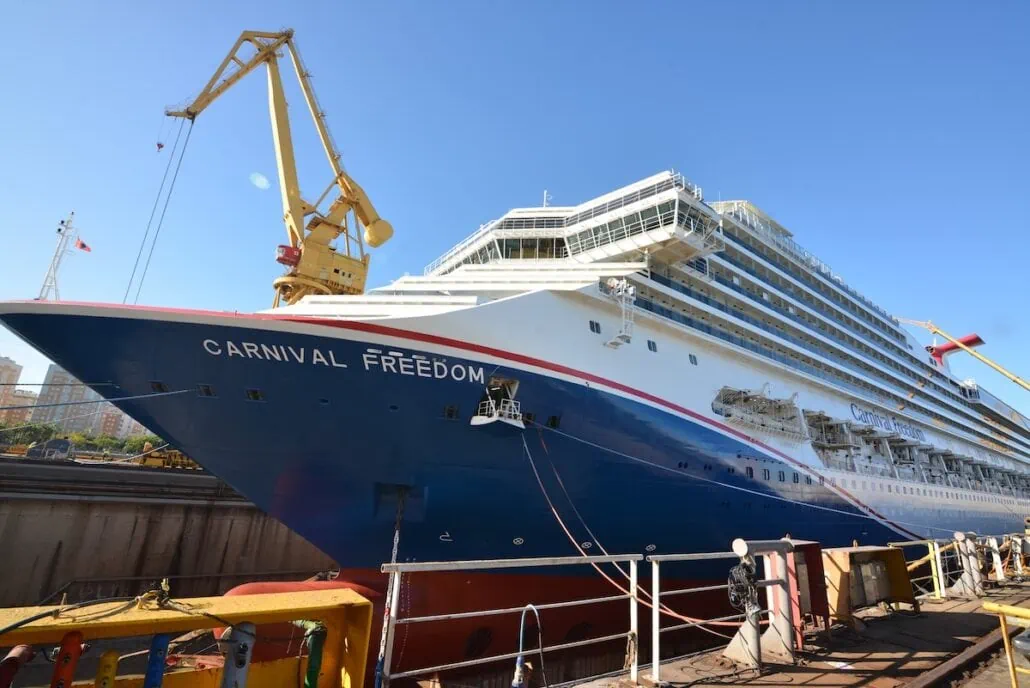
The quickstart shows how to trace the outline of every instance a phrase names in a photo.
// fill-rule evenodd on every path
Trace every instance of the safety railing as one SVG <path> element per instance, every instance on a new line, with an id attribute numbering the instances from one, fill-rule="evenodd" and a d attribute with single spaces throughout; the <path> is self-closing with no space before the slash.
<path id="1" fill-rule="evenodd" d="M 739 539 L 733 542 L 733 551 L 719 552 L 651 555 L 645 559 L 651 564 L 652 583 L 651 598 L 651 651 L 652 655 L 650 679 L 654 685 L 661 685 L 661 634 L 685 629 L 737 621 L 741 621 L 724 653 L 756 668 L 760 668 L 762 653 L 758 632 L 759 617 L 770 617 L 770 624 L 776 631 L 780 644 L 778 651 L 793 658 L 795 620 L 792 611 L 790 579 L 796 591 L 796 572 L 787 563 L 784 555 L 794 549 L 789 540 L 757 541 L 746 541 Z M 759 608 L 757 598 L 746 601 L 744 612 L 707 619 L 691 619 L 671 611 L 662 601 L 670 597 L 731 589 L 730 583 L 665 590 L 661 589 L 661 566 L 668 563 L 705 561 L 727 559 L 742 562 L 750 558 L 752 574 L 756 569 L 753 559 L 756 555 L 764 557 L 764 578 L 753 583 L 752 597 L 760 587 L 770 589 L 766 609 Z M 682 619 L 682 623 L 661 627 L 661 618 L 664 613 Z M 739 641 L 739 646 L 735 655 L 732 647 Z"/>
<path id="2" fill-rule="evenodd" d="M 505 398 L 498 403 L 491 398 L 480 402 L 477 408 L 476 415 L 486 417 L 498 417 L 518 420 L 522 419 L 521 409 L 519 401 Z"/>
<path id="3" fill-rule="evenodd" d="M 913 548 L 918 554 L 917 558 L 910 560 L 906 554 L 906 563 L 910 581 L 914 589 L 916 599 L 925 599 L 930 598 L 940 600 L 945 598 L 945 591 L 955 580 L 949 582 L 944 574 L 945 570 L 943 561 L 946 554 L 954 549 L 954 543 L 943 541 L 929 539 L 925 540 L 917 540 L 889 542 L 888 546 L 894 548 L 901 548 L 907 551 Z M 927 569 L 930 572 L 923 575 L 912 575 Z"/>
<path id="4" fill-rule="evenodd" d="M 933 539 L 904 541 L 887 543 L 892 547 L 916 551 L 916 559 L 905 559 L 917 599 L 943 599 L 949 597 L 971 597 L 983 595 L 985 582 L 1005 583 L 1011 575 L 1022 576 L 1024 568 L 1024 537 L 1019 535 L 979 536 L 974 533 L 957 532 L 951 540 Z M 1003 559 L 1002 552 L 1008 552 Z"/>
<path id="5" fill-rule="evenodd" d="M 1018 688 L 1019 684 L 1018 679 L 1019 674 L 1030 675 L 1030 669 L 1016 666 L 1013 655 L 1013 644 L 1010 634 L 1007 617 L 1012 617 L 1030 625 L 1030 609 L 1023 608 L 989 602 L 984 602 L 983 607 L 985 611 L 997 614 L 1005 650 L 1011 688 Z"/>
<path id="6" fill-rule="evenodd" d="M 545 653 L 604 643 L 624 638 L 630 642 L 629 672 L 633 683 L 637 680 L 639 668 L 638 653 L 638 564 L 643 558 L 642 554 L 622 555 L 583 556 L 388 564 L 382 565 L 382 572 L 389 574 L 388 601 L 377 669 L 377 685 L 387 688 L 392 680 L 412 677 L 520 658 L 531 651 L 519 651 L 395 672 L 392 667 L 393 646 L 396 627 L 400 625 L 429 623 L 510 614 L 523 614 L 530 606 L 538 611 L 628 601 L 628 631 L 552 645 L 543 645 L 532 650 L 532 654 Z M 421 616 L 399 616 L 399 598 L 403 575 L 412 573 L 525 569 L 531 568 L 581 566 L 600 564 L 628 564 L 629 574 L 628 592 L 606 596 L 516 607 L 489 609 Z"/>

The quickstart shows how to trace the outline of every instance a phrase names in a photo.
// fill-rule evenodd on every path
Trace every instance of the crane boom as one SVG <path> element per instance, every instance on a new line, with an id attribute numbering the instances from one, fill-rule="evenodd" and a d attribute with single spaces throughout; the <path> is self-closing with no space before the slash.
<path id="1" fill-rule="evenodd" d="M 939 335 L 948 340 L 964 351 L 968 353 L 1026 390 L 1030 392 L 1030 383 L 977 352 L 972 348 L 942 330 L 933 323 L 929 321 L 921 321 L 902 318 L 898 318 L 899 321 L 924 328 L 931 332 L 932 334 Z"/>
<path id="2" fill-rule="evenodd" d="M 280 247 L 278 261 L 289 267 L 287 273 L 275 280 L 275 306 L 294 303 L 307 294 L 330 294 L 363 293 L 367 276 L 369 261 L 364 244 L 377 248 L 394 234 L 391 225 L 380 217 L 364 190 L 343 169 L 338 152 L 329 131 L 324 112 L 318 104 L 311 81 L 293 41 L 293 30 L 278 33 L 244 31 L 197 97 L 180 110 L 166 110 L 166 115 L 194 120 L 217 99 L 247 75 L 263 64 L 267 69 L 270 115 L 285 222 L 289 245 Z M 321 143 L 333 173 L 333 179 L 316 203 L 307 202 L 301 194 L 286 101 L 279 64 L 283 47 L 288 52 Z M 335 187 L 338 193 L 324 213 L 318 208 Z M 332 245 L 337 239 L 341 239 L 342 253 Z M 365 227 L 364 236 L 357 230 L 359 223 Z M 347 222 L 353 212 L 354 223 Z"/>

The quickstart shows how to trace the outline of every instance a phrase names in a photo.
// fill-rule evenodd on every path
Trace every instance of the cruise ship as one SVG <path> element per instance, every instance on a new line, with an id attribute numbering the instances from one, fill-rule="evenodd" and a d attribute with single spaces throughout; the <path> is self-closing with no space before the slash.
<path id="1" fill-rule="evenodd" d="M 335 558 L 351 578 L 375 585 L 382 562 L 479 559 L 596 553 L 722 551 L 734 537 L 799 537 L 833 545 L 948 536 L 956 530 L 996 533 L 1020 531 L 1030 508 L 1030 426 L 1026 417 L 972 381 L 959 379 L 948 368 L 949 347 L 923 348 L 899 322 L 799 245 L 788 230 L 747 201 L 706 202 L 701 188 L 669 170 L 572 207 L 517 208 L 482 226 L 424 269 L 362 295 L 306 297 L 296 304 L 251 314 L 63 302 L 0 303 L 1 322 L 36 348 Z M 461 576 L 447 592 L 467 600 L 491 600 L 501 592 L 476 576 Z"/>

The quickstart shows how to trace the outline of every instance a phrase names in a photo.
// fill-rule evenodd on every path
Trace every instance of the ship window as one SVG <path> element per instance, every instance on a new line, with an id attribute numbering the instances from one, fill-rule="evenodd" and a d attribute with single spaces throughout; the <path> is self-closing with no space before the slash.
<path id="1" fill-rule="evenodd" d="M 798 473 L 794 471 L 793 476 L 793 483 L 798 484 L 800 481 L 800 477 Z"/>
<path id="2" fill-rule="evenodd" d="M 656 352 L 657 350 L 657 346 L 655 341 L 653 340 L 649 340 L 648 339 L 647 344 L 648 349 L 652 352 Z"/>
<path id="3" fill-rule="evenodd" d="M 825 480 L 824 476 L 820 476 L 819 479 L 819 483 L 821 486 L 825 484 Z"/>
<path id="4" fill-rule="evenodd" d="M 560 415 L 553 415 L 548 418 L 546 425 L 550 428 L 556 429 L 560 426 Z"/>
<path id="5" fill-rule="evenodd" d="M 265 399 L 262 391 L 258 389 L 247 389 L 245 393 L 248 400 L 252 401 L 261 402 L 265 401 Z"/>
<path id="6" fill-rule="evenodd" d="M 812 484 L 812 480 L 811 476 L 806 475 L 805 478 L 805 482 L 807 485 L 811 485 Z"/>
<path id="7" fill-rule="evenodd" d="M 601 328 L 600 324 L 596 321 L 590 320 L 589 325 L 591 332 L 598 334 L 602 333 L 601 332 Z"/>
<path id="8" fill-rule="evenodd" d="M 159 381 L 150 381 L 150 385 L 152 392 L 157 393 L 167 393 L 169 390 L 167 386 L 163 382 Z"/>
<path id="9" fill-rule="evenodd" d="M 887 492 L 892 492 L 892 487 L 889 483 L 887 486 Z"/>
<path id="10" fill-rule="evenodd" d="M 454 405 L 447 405 L 444 410 L 443 417 L 448 420 L 454 420 L 458 419 L 459 415 L 459 411 L 458 406 Z"/>
<path id="11" fill-rule="evenodd" d="M 752 467 L 747 467 L 746 470 L 746 477 L 749 478 L 754 478 L 754 471 Z"/>
<path id="12" fill-rule="evenodd" d="M 215 397 L 217 396 L 214 389 L 211 385 L 203 384 L 198 384 L 198 396 L 205 397 Z"/>
<path id="13" fill-rule="evenodd" d="M 696 366 L 698 363 L 697 357 L 693 354 L 689 354 L 689 360 L 691 364 Z"/>
<path id="14" fill-rule="evenodd" d="M 763 469 L 763 479 L 768 480 L 770 479 L 770 471 L 767 469 Z"/>
<path id="15" fill-rule="evenodd" d="M 785 472 L 783 471 L 779 471 L 778 474 L 778 478 L 780 482 L 784 482 L 785 480 Z"/>

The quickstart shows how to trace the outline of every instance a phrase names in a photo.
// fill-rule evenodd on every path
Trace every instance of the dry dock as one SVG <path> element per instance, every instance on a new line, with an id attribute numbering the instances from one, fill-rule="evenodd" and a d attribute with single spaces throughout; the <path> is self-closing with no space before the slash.
<path id="1" fill-rule="evenodd" d="M 176 594 L 192 596 L 220 594 L 233 585 L 254 580 L 303 578 L 336 566 L 334 562 L 301 537 L 263 513 L 215 477 L 205 472 L 117 465 L 82 465 L 67 461 L 0 459 L 0 550 L 18 558 L 19 566 L 6 568 L 0 590 L 0 607 L 37 604 L 67 594 L 70 602 L 100 596 L 135 595 L 163 577 L 170 577 Z"/>

